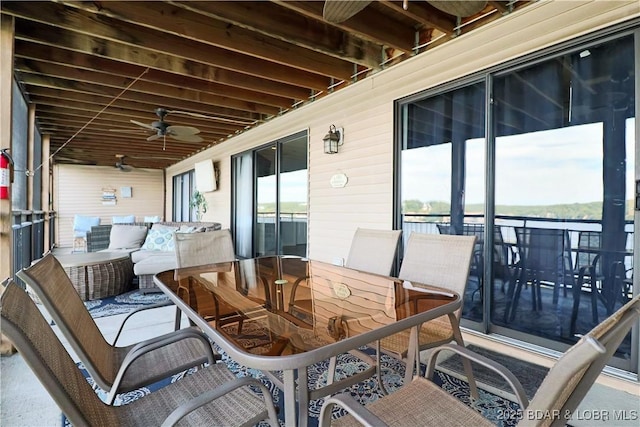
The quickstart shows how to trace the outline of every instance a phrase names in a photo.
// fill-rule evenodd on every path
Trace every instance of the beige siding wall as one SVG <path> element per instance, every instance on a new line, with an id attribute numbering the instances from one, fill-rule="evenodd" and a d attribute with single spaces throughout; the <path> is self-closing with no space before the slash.
<path id="1" fill-rule="evenodd" d="M 325 261 L 347 257 L 351 239 L 356 227 L 391 229 L 393 208 L 393 105 L 395 100 L 594 30 L 640 15 L 640 1 L 542 1 L 529 7 L 400 64 L 342 90 L 327 98 L 318 100 L 229 140 L 167 170 L 167 206 L 171 204 L 171 176 L 193 168 L 196 161 L 211 158 L 220 166 L 219 190 L 206 195 L 210 207 L 204 219 L 221 222 L 225 227 L 230 225 L 231 181 L 231 155 L 307 128 L 310 140 L 309 156 L 309 258 Z M 345 142 L 338 155 L 325 155 L 322 150 L 322 139 L 331 124 L 345 128 Z M 331 188 L 328 181 L 335 173 L 345 173 L 350 180 L 345 188 Z"/>
<path id="2" fill-rule="evenodd" d="M 57 223 L 56 240 L 59 247 L 71 247 L 73 242 L 72 228 L 74 215 L 78 214 L 92 216 L 99 216 L 102 224 L 111 224 L 112 216 L 136 215 L 136 220 L 142 221 L 145 216 L 158 215 L 163 216 L 164 200 L 164 189 L 163 172 L 159 170 L 143 169 L 133 169 L 128 172 L 123 172 L 111 167 L 82 166 L 74 165 L 56 165 L 54 169 L 54 209 L 57 213 Z M 114 188 L 117 201 L 115 205 L 104 205 L 101 198 L 103 189 Z M 132 198 L 122 198 L 121 187 L 132 187 Z"/>

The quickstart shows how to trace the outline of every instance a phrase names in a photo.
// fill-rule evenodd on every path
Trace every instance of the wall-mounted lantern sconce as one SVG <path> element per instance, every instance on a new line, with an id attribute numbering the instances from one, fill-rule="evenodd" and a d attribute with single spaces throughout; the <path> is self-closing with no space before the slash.
<path id="1" fill-rule="evenodd" d="M 336 129 L 335 125 L 331 125 L 329 131 L 323 139 L 324 143 L 324 153 L 329 154 L 333 154 L 338 153 L 338 147 L 343 144 L 343 128 L 338 128 Z"/>

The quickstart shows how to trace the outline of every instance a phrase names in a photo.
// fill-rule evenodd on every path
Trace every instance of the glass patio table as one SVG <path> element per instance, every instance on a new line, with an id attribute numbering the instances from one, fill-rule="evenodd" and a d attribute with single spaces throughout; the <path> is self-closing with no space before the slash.
<path id="1" fill-rule="evenodd" d="M 410 330 L 410 345 L 406 367 L 414 367 L 417 355 L 417 330 L 422 323 L 457 310 L 461 304 L 459 295 L 436 287 L 402 281 L 396 278 L 372 274 L 326 263 L 292 256 L 269 256 L 165 271 L 154 276 L 155 284 L 187 315 L 191 322 L 204 331 L 231 359 L 244 366 L 262 371 L 283 391 L 286 426 L 307 426 L 309 400 L 329 395 L 375 374 L 375 359 L 367 360 L 373 367 L 335 382 L 332 376 L 322 388 L 309 390 L 307 368 L 316 363 L 330 359 L 335 368 L 335 356 L 353 351 L 396 333 Z M 411 377 L 411 369 L 407 369 L 406 379 Z M 358 353 L 366 360 L 364 353 Z"/>

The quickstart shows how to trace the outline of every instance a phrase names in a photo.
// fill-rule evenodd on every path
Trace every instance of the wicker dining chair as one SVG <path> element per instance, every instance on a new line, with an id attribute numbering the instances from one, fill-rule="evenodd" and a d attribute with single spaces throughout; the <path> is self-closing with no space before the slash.
<path id="1" fill-rule="evenodd" d="M 365 407 L 360 404 L 348 394 L 341 394 L 325 400 L 321 412 L 319 425 L 323 427 L 334 426 L 338 427 L 357 426 L 401 426 L 416 425 L 459 426 L 494 426 L 481 413 L 459 400 L 431 381 L 439 351 L 450 350 L 495 372 L 496 377 L 502 377 L 512 388 L 520 407 L 512 413 L 522 415 L 517 425 L 521 427 L 530 426 L 547 426 L 558 427 L 567 425 L 573 413 L 584 398 L 606 364 L 640 316 L 640 295 L 636 297 L 596 327 L 563 354 L 550 370 L 534 396 L 529 403 L 522 386 L 512 373 L 502 366 L 461 346 L 450 344 L 437 348 L 431 355 L 425 377 L 419 375 L 411 382 L 392 394 L 384 397 Z M 331 421 L 331 412 L 336 405 L 345 408 L 350 415 Z"/>
<path id="2" fill-rule="evenodd" d="M 13 281 L 3 282 L 4 288 L 0 300 L 1 331 L 15 346 L 72 425 L 97 427 L 181 425 L 200 426 L 252 426 L 265 419 L 274 427 L 279 425 L 270 392 L 259 380 L 250 377 L 238 378 L 222 363 L 214 363 L 128 404 L 120 406 L 110 406 L 101 401 L 28 294 Z M 259 388 L 262 397 L 251 390 L 249 386 Z"/>
<path id="3" fill-rule="evenodd" d="M 107 403 L 112 404 L 117 394 L 129 391 L 151 384 L 169 376 L 206 363 L 214 363 L 219 356 L 214 353 L 209 340 L 204 333 L 194 328 L 187 328 L 172 332 L 127 346 L 116 346 L 107 342 L 71 282 L 64 269 L 55 257 L 50 253 L 29 267 L 18 272 L 17 276 L 31 287 L 67 339 L 75 352 L 97 384 L 107 392 Z"/>
<path id="4" fill-rule="evenodd" d="M 398 277 L 411 285 L 412 289 L 419 291 L 420 284 L 435 286 L 457 293 L 464 300 L 465 292 L 474 251 L 476 236 L 428 234 L 412 232 L 409 237 Z M 458 310 L 423 324 L 419 331 L 417 352 L 454 341 L 464 347 L 462 335 L 459 328 L 459 321 L 462 311 L 462 304 Z M 404 331 L 384 339 L 377 343 L 378 371 L 379 384 L 384 391 L 381 378 L 380 352 L 383 352 L 399 359 L 405 359 L 409 348 L 410 331 Z M 413 295 L 415 304 L 428 304 L 430 299 L 439 297 L 428 293 L 421 295 Z M 415 354 L 416 369 L 419 373 L 420 356 Z M 471 365 L 465 362 L 465 370 L 471 377 Z M 471 382 L 472 396 L 477 396 L 475 383 Z M 405 378 L 409 378 L 413 367 L 407 366 L 407 374 Z"/>

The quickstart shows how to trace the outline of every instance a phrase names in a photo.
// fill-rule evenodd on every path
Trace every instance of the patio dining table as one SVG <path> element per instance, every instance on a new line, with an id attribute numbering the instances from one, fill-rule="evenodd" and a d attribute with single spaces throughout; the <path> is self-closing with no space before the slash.
<path id="1" fill-rule="evenodd" d="M 307 426 L 309 401 L 329 395 L 362 380 L 364 375 L 371 376 L 375 371 L 375 366 L 365 372 L 335 382 L 330 377 L 323 388 L 309 390 L 308 369 L 311 365 L 357 349 L 399 332 L 410 330 L 410 345 L 406 367 L 414 367 L 417 354 L 417 331 L 422 323 L 454 311 L 462 305 L 459 295 L 436 287 L 420 284 L 420 288 L 393 277 L 381 276 L 323 262 L 288 256 L 269 256 L 165 271 L 154 276 L 155 284 L 234 361 L 249 368 L 261 370 L 283 391 L 285 424 L 289 426 Z"/>

